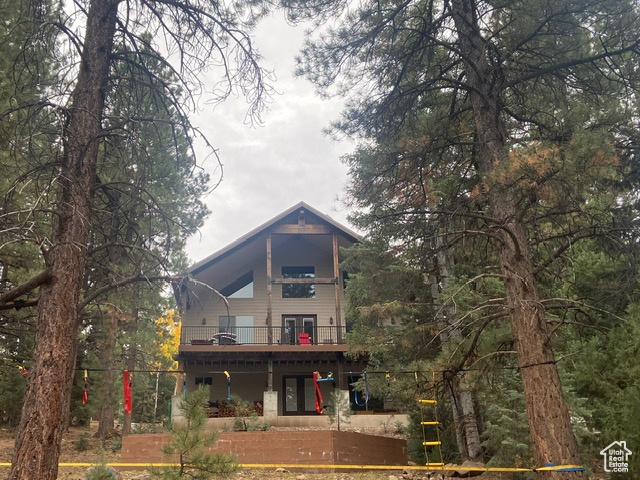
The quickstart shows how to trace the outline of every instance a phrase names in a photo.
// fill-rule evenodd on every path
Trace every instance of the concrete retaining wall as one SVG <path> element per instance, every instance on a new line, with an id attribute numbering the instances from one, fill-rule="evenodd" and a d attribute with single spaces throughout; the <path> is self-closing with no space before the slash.
<path id="1" fill-rule="evenodd" d="M 345 428 L 350 430 L 359 429 L 375 429 L 379 431 L 394 432 L 397 428 L 397 423 L 405 427 L 409 424 L 408 414 L 353 414 L 342 424 Z M 250 420 L 259 423 L 267 423 L 272 427 L 290 427 L 303 428 L 307 427 L 329 429 L 337 427 L 331 425 L 329 417 L 325 415 L 313 415 L 311 416 L 299 416 L 255 417 Z M 214 430 L 231 430 L 233 427 L 234 417 L 226 418 L 209 418 L 207 421 L 207 428 Z M 181 421 L 182 417 L 176 417 L 176 421 Z"/>

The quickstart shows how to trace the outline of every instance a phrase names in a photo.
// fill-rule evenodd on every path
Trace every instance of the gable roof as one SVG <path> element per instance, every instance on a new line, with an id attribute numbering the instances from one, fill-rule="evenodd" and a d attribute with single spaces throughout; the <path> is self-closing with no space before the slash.
<path id="1" fill-rule="evenodd" d="M 338 222 L 307 204 L 301 201 L 239 238 L 233 242 L 196 263 L 189 268 L 188 273 L 195 274 L 204 269 L 211 264 L 239 249 L 250 242 L 263 232 L 283 219 L 301 209 L 309 212 L 316 216 L 322 221 L 334 227 L 350 241 L 354 243 L 361 241 L 361 236 Z"/>

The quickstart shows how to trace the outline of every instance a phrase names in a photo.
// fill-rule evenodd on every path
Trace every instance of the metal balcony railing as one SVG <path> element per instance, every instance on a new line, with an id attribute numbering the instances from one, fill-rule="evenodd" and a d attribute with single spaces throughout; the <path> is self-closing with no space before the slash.
<path id="1" fill-rule="evenodd" d="M 345 344 L 346 327 L 326 326 L 318 326 L 311 328 L 307 326 L 303 329 L 292 330 L 282 326 L 276 327 L 247 327 L 243 326 L 235 327 L 201 326 L 183 326 L 181 330 L 181 344 L 202 345 L 230 345 L 234 344 L 253 345 L 302 345 L 306 344 L 319 345 L 338 345 Z"/>

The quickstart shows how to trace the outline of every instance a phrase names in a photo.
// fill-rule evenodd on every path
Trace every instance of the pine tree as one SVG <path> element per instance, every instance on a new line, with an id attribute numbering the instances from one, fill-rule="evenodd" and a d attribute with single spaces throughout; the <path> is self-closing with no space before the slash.
<path id="1" fill-rule="evenodd" d="M 509 317 L 518 362 L 536 464 L 581 462 L 553 351 L 553 331 L 547 324 L 542 284 L 539 277 L 557 264 L 572 242 L 603 231 L 613 225 L 607 219 L 607 209 L 616 205 L 601 194 L 602 203 L 585 200 L 584 191 L 592 192 L 596 172 L 616 171 L 617 146 L 638 144 L 630 126 L 636 116 L 639 13 L 636 6 L 623 0 L 585 2 L 492 2 L 463 0 L 402 2 L 361 2 L 351 7 L 342 2 L 287 1 L 294 18 L 338 18 L 337 25 L 309 42 L 301 54 L 300 73 L 308 77 L 325 93 L 341 93 L 348 97 L 347 109 L 335 129 L 364 139 L 360 157 L 368 157 L 369 186 L 358 200 L 374 219 L 397 218 L 400 226 L 406 219 L 425 217 L 438 220 L 438 228 L 424 229 L 426 235 L 401 237 L 425 240 L 430 235 L 447 235 L 446 247 L 479 245 L 486 253 L 491 272 L 478 271 L 468 279 L 495 274 L 503 281 L 502 309 Z M 401 200 L 385 204 L 367 202 L 386 183 Z M 428 198 L 452 191 L 453 195 L 434 205 Z M 553 229 L 538 229 L 540 219 Z M 416 233 L 422 222 L 409 222 Z M 585 211 L 584 221 L 574 221 Z M 552 232 L 560 224 L 563 232 Z M 430 183 L 432 176 L 443 181 Z"/>
<path id="2" fill-rule="evenodd" d="M 139 80 L 138 73 L 147 72 L 141 83 L 165 92 L 181 121 L 170 130 L 185 134 L 188 150 L 192 147 L 194 132 L 188 121 L 184 98 L 178 98 L 175 85 L 159 82 L 151 66 L 161 64 L 170 69 L 174 65 L 164 57 L 163 52 L 182 51 L 174 80 L 180 83 L 183 95 L 189 96 L 202 86 L 196 74 L 211 66 L 225 65 L 220 81 L 213 92 L 215 101 L 221 101 L 238 88 L 249 98 L 251 119 L 260 114 L 268 89 L 251 42 L 237 11 L 197 0 L 186 2 L 144 2 L 140 4 L 118 0 L 92 0 L 82 4 L 70 4 L 70 10 L 62 10 L 57 21 L 50 21 L 40 13 L 46 2 L 24 1 L 23 17 L 35 35 L 21 47 L 21 52 L 43 45 L 43 32 L 58 29 L 69 38 L 68 59 L 59 69 L 60 78 L 46 84 L 42 91 L 49 96 L 36 104 L 40 109 L 49 112 L 50 122 L 39 124 L 40 130 L 34 130 L 32 138 L 44 130 L 52 135 L 51 175 L 42 190 L 50 195 L 51 230 L 44 233 L 38 242 L 47 268 L 24 287 L 39 288 L 37 332 L 32 366 L 16 440 L 10 476 L 17 480 L 36 478 L 50 480 L 56 478 L 62 431 L 67 425 L 81 308 L 103 292 L 100 288 L 82 298 L 85 275 L 89 266 L 88 254 L 91 243 L 92 196 L 99 188 L 98 164 L 104 139 L 125 131 L 127 127 L 144 120 L 136 117 L 122 118 L 116 125 L 109 117 L 109 92 L 126 74 Z M 159 47 L 147 33 L 148 29 L 156 31 L 165 43 Z M 81 15 L 86 21 L 83 33 L 74 34 Z M 133 67 L 134 72 L 116 68 L 116 65 Z M 70 72 L 78 73 L 75 79 L 63 77 Z"/>
<path id="3" fill-rule="evenodd" d="M 188 393 L 180 402 L 179 407 L 184 416 L 184 420 L 170 422 L 169 430 L 173 439 L 163 449 L 165 454 L 177 456 L 179 465 L 175 467 L 156 468 L 151 470 L 153 476 L 162 480 L 172 480 L 186 477 L 198 480 L 204 480 L 219 476 L 227 476 L 236 471 L 238 467 L 233 456 L 222 454 L 216 454 L 206 453 L 205 449 L 213 445 L 217 438 L 217 432 L 205 432 L 207 418 L 204 407 L 209 397 L 209 388 L 201 385 L 197 390 Z"/>

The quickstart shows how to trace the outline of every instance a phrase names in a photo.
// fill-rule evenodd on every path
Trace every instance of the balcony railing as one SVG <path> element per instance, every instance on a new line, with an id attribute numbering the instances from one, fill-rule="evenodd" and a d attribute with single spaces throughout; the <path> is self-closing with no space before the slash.
<path id="1" fill-rule="evenodd" d="M 297 329 L 293 331 L 284 327 L 259 327 L 251 326 L 225 327 L 221 328 L 216 326 L 183 326 L 181 330 L 181 344 L 202 345 L 230 345 L 234 344 L 251 345 L 300 345 L 309 344 L 316 345 L 320 344 L 329 345 L 345 344 L 346 327 L 324 326 L 319 326 L 312 328 Z"/>

